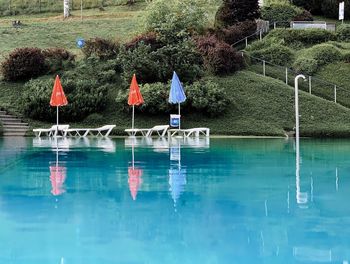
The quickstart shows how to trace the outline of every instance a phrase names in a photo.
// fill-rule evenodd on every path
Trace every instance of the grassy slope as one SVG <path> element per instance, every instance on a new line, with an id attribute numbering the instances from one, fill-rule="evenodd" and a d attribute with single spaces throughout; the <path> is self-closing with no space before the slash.
<path id="1" fill-rule="evenodd" d="M 84 11 L 84 19 L 81 23 L 79 11 L 73 11 L 73 17 L 63 22 L 61 14 L 53 14 L 25 16 L 18 16 L 15 18 L 21 20 L 24 26 L 18 29 L 13 28 L 11 24 L 13 17 L 4 18 L 0 20 L 0 36 L 1 40 L 0 55 L 0 61 L 7 54 L 15 48 L 33 46 L 41 48 L 56 47 L 60 47 L 71 50 L 80 56 L 80 52 L 76 46 L 76 39 L 80 37 L 87 39 L 94 37 L 98 37 L 115 39 L 124 42 L 131 38 L 141 30 L 141 16 L 146 4 L 140 4 L 135 7 L 122 6 L 110 7 L 106 8 L 106 11 L 102 12 L 96 9 Z"/>

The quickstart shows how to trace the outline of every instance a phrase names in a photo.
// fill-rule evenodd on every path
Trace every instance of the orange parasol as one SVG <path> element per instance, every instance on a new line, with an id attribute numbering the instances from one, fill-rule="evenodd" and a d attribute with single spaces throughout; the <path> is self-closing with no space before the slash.
<path id="1" fill-rule="evenodd" d="M 58 131 L 59 117 L 58 119 L 59 114 L 58 107 L 60 106 L 64 106 L 68 104 L 68 102 L 63 90 L 60 80 L 59 76 L 57 74 L 55 81 L 51 97 L 50 104 L 52 106 L 56 106 L 57 108 L 57 128 L 56 128 Z M 57 136 L 57 132 L 56 130 L 56 134 Z"/>
<path id="2" fill-rule="evenodd" d="M 134 129 L 134 109 L 135 105 L 137 106 L 145 102 L 142 96 L 136 79 L 136 75 L 134 74 L 131 82 L 128 100 L 128 105 L 130 105 L 133 107 L 132 118 L 132 129 Z"/>

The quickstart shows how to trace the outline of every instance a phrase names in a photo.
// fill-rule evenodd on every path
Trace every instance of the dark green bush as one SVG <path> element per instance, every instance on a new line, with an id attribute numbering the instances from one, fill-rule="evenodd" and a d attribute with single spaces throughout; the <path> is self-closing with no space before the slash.
<path id="1" fill-rule="evenodd" d="M 319 66 L 317 61 L 315 59 L 311 58 L 309 58 L 301 57 L 296 60 L 293 65 L 293 69 L 300 73 L 309 74 L 307 75 L 312 75 L 317 72 Z"/>
<path id="2" fill-rule="evenodd" d="M 47 70 L 47 66 L 45 62 L 45 57 L 41 49 L 35 48 L 18 48 L 11 52 L 5 60 L 1 63 L 1 71 L 5 80 L 11 81 L 15 81 L 28 80 L 39 76 L 44 74 Z"/>
<path id="3" fill-rule="evenodd" d="M 77 121 L 81 121 L 89 114 L 103 110 L 107 101 L 107 85 L 102 86 L 95 80 L 68 79 L 62 78 L 62 85 L 68 100 L 68 105 L 59 108 L 61 122 Z M 24 115 L 37 120 L 48 121 L 54 121 L 56 116 L 56 108 L 49 105 L 53 82 L 52 80 L 31 80 L 25 84 L 25 90 L 22 95 L 22 100 L 21 109 Z"/>
<path id="4" fill-rule="evenodd" d="M 3 125 L 1 121 L 0 124 L 0 137 L 3 136 Z"/>
<path id="5" fill-rule="evenodd" d="M 279 25 L 283 22 L 286 22 L 285 26 L 288 26 L 290 21 L 294 20 L 295 17 L 299 15 L 303 12 L 303 10 L 299 8 L 292 5 L 286 4 L 274 4 L 272 5 L 266 6 L 266 5 L 261 8 L 261 15 L 262 19 L 267 20 L 271 22 L 280 22 Z"/>
<path id="6" fill-rule="evenodd" d="M 72 66 L 75 59 L 75 55 L 66 50 L 62 48 L 50 48 L 42 51 L 44 56 L 45 56 L 45 60 L 47 67 L 49 70 L 49 72 L 54 73 L 58 71 L 62 70 L 68 67 L 68 66 Z"/>
<path id="7" fill-rule="evenodd" d="M 340 51 L 332 45 L 328 44 L 320 44 L 312 47 L 303 51 L 304 56 L 315 59 L 318 63 L 320 65 L 325 65 L 342 59 L 342 55 Z"/>
<path id="8" fill-rule="evenodd" d="M 317 15 L 321 15 L 322 13 L 321 9 L 321 5 L 323 0 L 293 0 L 293 4 L 297 6 L 302 7 L 311 12 L 312 14 Z"/>
<path id="9" fill-rule="evenodd" d="M 94 113 L 89 115 L 84 119 L 84 123 L 95 125 L 99 125 L 104 123 L 104 119 L 103 115 L 96 113 Z"/>
<path id="10" fill-rule="evenodd" d="M 204 113 L 210 116 L 216 116 L 226 110 L 230 102 L 225 90 L 216 83 L 209 81 L 198 81 L 190 85 L 185 85 L 184 89 L 188 99 L 181 106 L 181 111 L 184 113 Z M 168 104 L 169 89 L 170 91 L 170 84 L 158 83 L 148 84 L 140 85 L 140 89 L 144 99 L 145 103 L 135 109 L 138 111 L 150 114 L 158 114 L 162 113 L 166 114 L 178 108 L 177 105 Z M 125 111 L 129 111 L 131 108 L 127 105 L 128 91 L 120 92 L 115 100 L 119 109 Z"/>
<path id="11" fill-rule="evenodd" d="M 350 63 L 350 53 L 347 53 L 343 55 L 343 58 L 344 62 L 349 63 Z"/>
<path id="12" fill-rule="evenodd" d="M 344 24 L 343 24 L 337 27 L 337 29 L 336 34 L 339 41 L 341 41 L 350 42 L 350 25 Z"/>
<path id="13" fill-rule="evenodd" d="M 85 56 L 87 57 L 96 56 L 103 60 L 117 57 L 119 50 L 119 44 L 111 40 L 104 39 L 100 38 L 93 38 L 86 41 L 85 45 L 82 50 Z"/>
<path id="14" fill-rule="evenodd" d="M 251 56 L 279 65 L 289 65 L 293 59 L 294 53 L 293 55 L 293 51 L 289 48 L 283 45 L 279 44 L 272 44 L 272 45 L 264 49 L 251 51 L 249 52 Z"/>
<path id="15" fill-rule="evenodd" d="M 293 21 L 313 21 L 313 17 L 311 13 L 310 12 L 306 10 L 302 10 L 301 13 L 297 14 L 293 19 Z"/>
<path id="16" fill-rule="evenodd" d="M 224 88 L 219 86 L 218 84 L 212 81 L 198 81 L 187 87 L 188 103 L 189 107 L 193 108 L 195 111 L 203 113 L 203 112 L 212 117 L 217 116 L 225 111 L 230 103 L 230 101 Z"/>
<path id="17" fill-rule="evenodd" d="M 226 43 L 217 39 L 214 35 L 207 35 L 196 38 L 197 47 L 204 59 L 204 65 L 207 70 L 215 74 L 220 75 L 231 73 L 243 68 L 244 66 L 243 58 L 241 54 L 236 52 L 236 50 Z"/>
<path id="18" fill-rule="evenodd" d="M 296 43 L 302 43 L 306 46 L 311 45 L 322 43 L 333 40 L 337 40 L 335 34 L 329 31 L 322 29 L 307 29 L 303 30 L 291 29 L 275 29 L 270 32 L 266 37 L 267 40 L 274 40 L 278 41 L 283 40 L 285 44 L 290 46 Z"/>
<path id="19" fill-rule="evenodd" d="M 345 1 L 345 18 L 349 18 L 350 16 L 350 0 L 341 0 L 343 1 L 337 0 L 322 0 L 321 7 L 321 8 L 323 15 L 329 18 L 338 18 L 339 12 L 339 2 Z"/>
<path id="20" fill-rule="evenodd" d="M 184 82 L 191 82 L 201 77 L 202 73 L 202 66 L 203 62 L 201 57 L 192 41 L 184 41 L 174 44 L 169 44 L 153 51 L 150 45 L 147 46 L 141 43 L 138 47 L 133 50 L 122 49 L 118 58 L 118 62 L 121 66 L 123 72 L 122 75 L 125 81 L 128 82 L 133 74 L 136 74 L 140 83 L 166 82 L 170 79 L 174 70 L 175 70 Z"/>

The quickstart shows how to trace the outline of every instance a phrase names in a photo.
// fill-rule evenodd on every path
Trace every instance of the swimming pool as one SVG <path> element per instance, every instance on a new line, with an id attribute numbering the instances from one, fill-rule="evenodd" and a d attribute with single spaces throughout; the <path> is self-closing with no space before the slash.
<path id="1" fill-rule="evenodd" d="M 53 140 L 44 139 L 0 138 L 0 263 L 52 264 L 131 263 L 347 263 L 350 258 L 350 208 L 348 204 L 350 189 L 350 140 L 302 140 L 300 147 L 300 171 L 296 170 L 295 142 L 282 139 L 196 139 L 168 141 L 164 139 L 59 139 L 57 143 Z"/>

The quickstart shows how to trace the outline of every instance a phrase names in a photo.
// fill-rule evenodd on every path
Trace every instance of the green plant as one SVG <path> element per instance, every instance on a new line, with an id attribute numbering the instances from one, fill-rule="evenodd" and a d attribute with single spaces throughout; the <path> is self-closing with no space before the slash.
<path id="1" fill-rule="evenodd" d="M 62 122 L 75 121 L 81 121 L 89 114 L 103 110 L 106 104 L 108 87 L 106 85 L 102 86 L 95 80 L 80 80 L 62 79 L 62 84 L 69 103 L 68 105 L 60 108 L 60 119 Z M 51 121 L 55 120 L 56 110 L 54 107 L 50 107 L 49 102 L 52 89 L 52 80 L 45 79 L 43 80 L 31 80 L 25 84 L 25 90 L 22 95 L 21 109 L 23 114 L 28 117 L 33 119 L 45 121 Z"/>
<path id="2" fill-rule="evenodd" d="M 257 58 L 279 65 L 288 65 L 290 64 L 292 60 L 294 55 L 293 51 L 289 48 L 283 45 L 279 44 L 272 44 L 272 45 L 260 50 L 254 50 L 250 52 L 250 55 Z"/>
<path id="3" fill-rule="evenodd" d="M 231 45 L 235 44 L 236 42 L 240 41 L 246 37 L 247 36 L 249 36 L 253 34 L 257 31 L 257 25 L 255 21 L 245 21 L 243 22 L 239 22 L 234 25 L 224 28 L 218 29 L 216 32 L 217 37 L 222 40 Z"/>
<path id="4" fill-rule="evenodd" d="M 267 20 L 271 22 L 279 22 L 281 23 L 285 21 L 287 26 L 291 20 L 292 21 L 296 16 L 300 15 L 303 11 L 303 10 L 295 6 L 288 4 L 273 4 L 266 6 L 266 5 L 262 7 L 261 12 L 261 17 L 265 20 Z"/>
<path id="5" fill-rule="evenodd" d="M 82 50 L 85 56 L 87 57 L 96 56 L 100 58 L 101 59 L 109 59 L 114 58 L 118 55 L 119 49 L 119 44 L 111 40 L 99 38 L 93 38 L 86 41 L 85 45 Z"/>
<path id="6" fill-rule="evenodd" d="M 198 81 L 187 87 L 188 105 L 196 111 L 204 113 L 203 112 L 212 117 L 217 116 L 225 111 L 231 102 L 228 98 L 228 96 L 224 88 L 219 86 L 220 85 L 210 80 L 208 81 Z"/>
<path id="7" fill-rule="evenodd" d="M 180 42 L 166 45 L 154 51 L 150 45 L 146 46 L 141 42 L 138 47 L 132 50 L 122 49 L 118 58 L 118 60 L 123 70 L 122 77 L 127 83 L 135 72 L 140 83 L 155 82 L 165 82 L 170 79 L 174 70 L 176 71 L 184 82 L 191 82 L 201 77 L 202 75 L 202 59 L 195 47 L 193 41 L 188 40 Z"/>
<path id="8" fill-rule="evenodd" d="M 6 59 L 2 62 L 1 67 L 1 71 L 5 80 L 11 81 L 15 81 L 28 80 L 39 76 L 43 74 L 47 71 L 47 67 L 45 63 L 45 57 L 41 49 L 37 48 L 18 48 L 11 52 Z"/>
<path id="9" fill-rule="evenodd" d="M 337 29 L 336 34 L 339 41 L 341 41 L 350 42 L 350 25 L 344 24 L 343 24 L 337 27 Z"/>
<path id="10" fill-rule="evenodd" d="M 1 121 L 0 124 L 0 137 L 3 136 L 3 125 Z"/>
<path id="11" fill-rule="evenodd" d="M 204 0 L 174 0 L 170 1 L 166 0 L 153 0 L 147 7 L 144 22 L 146 33 L 151 31 L 157 33 L 161 41 L 169 43 L 175 43 L 182 40 L 195 32 L 199 32 L 202 31 L 207 23 L 207 19 L 206 10 L 203 4 L 200 3 Z"/>
<path id="12" fill-rule="evenodd" d="M 264 39 L 274 41 L 279 41 L 283 40 L 286 45 L 291 46 L 296 44 L 294 43 L 301 43 L 307 46 L 322 43 L 336 39 L 335 34 L 329 31 L 322 29 L 308 29 L 304 30 L 290 29 L 275 29 L 270 32 Z"/>
<path id="13" fill-rule="evenodd" d="M 347 53 L 343 55 L 343 58 L 344 62 L 349 63 L 350 63 L 350 53 Z"/>
<path id="14" fill-rule="evenodd" d="M 312 75 L 318 71 L 319 65 L 316 59 L 310 58 L 301 57 L 296 60 L 293 65 L 294 70 L 295 70 L 298 72 L 310 75 Z"/>

